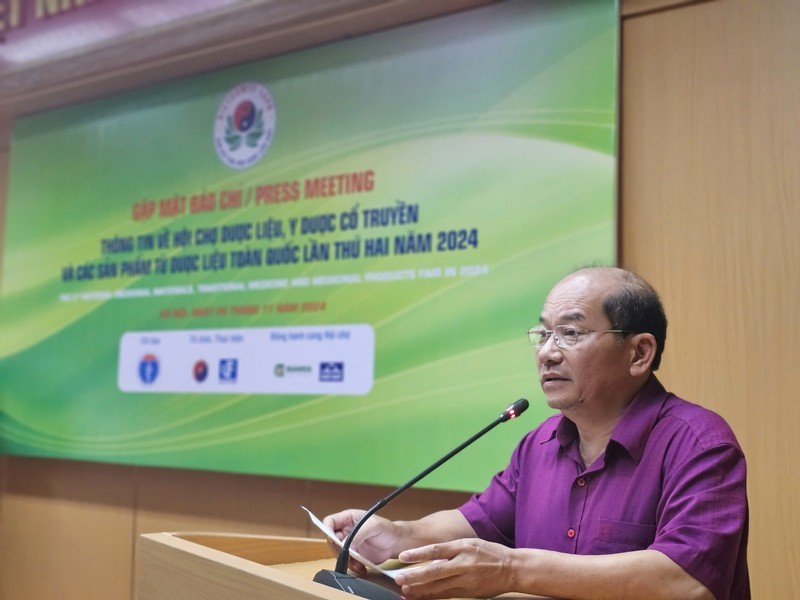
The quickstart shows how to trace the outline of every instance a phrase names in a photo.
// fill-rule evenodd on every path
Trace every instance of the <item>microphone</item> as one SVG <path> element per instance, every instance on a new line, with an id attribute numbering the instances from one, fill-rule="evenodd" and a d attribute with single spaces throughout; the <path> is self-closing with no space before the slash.
<path id="1" fill-rule="evenodd" d="M 320 570 L 312 581 L 336 588 L 354 595 L 372 600 L 400 600 L 400 596 L 394 592 L 378 584 L 357 577 L 347 573 L 350 547 L 357 533 L 367 520 L 370 517 L 400 494 L 415 484 L 496 426 L 519 416 L 529 407 L 527 399 L 521 398 L 507 407 L 495 420 L 420 473 L 379 501 L 362 516 L 345 539 L 334 570 Z"/>

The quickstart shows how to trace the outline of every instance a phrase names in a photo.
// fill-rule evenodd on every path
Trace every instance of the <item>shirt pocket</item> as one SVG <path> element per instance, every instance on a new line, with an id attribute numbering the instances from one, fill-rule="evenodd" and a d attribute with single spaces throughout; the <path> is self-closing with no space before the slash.
<path id="1" fill-rule="evenodd" d="M 594 552 L 600 554 L 639 550 L 645 549 L 651 545 L 655 539 L 656 529 L 655 525 L 617 521 L 605 518 L 598 518 L 594 539 L 595 548 Z"/>

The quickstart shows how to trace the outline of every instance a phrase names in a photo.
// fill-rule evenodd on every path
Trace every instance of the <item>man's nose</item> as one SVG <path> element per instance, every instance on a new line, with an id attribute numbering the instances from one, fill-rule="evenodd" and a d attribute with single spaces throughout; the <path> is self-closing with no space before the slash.
<path id="1" fill-rule="evenodd" d="M 561 350 L 555 342 L 555 334 L 550 335 L 542 346 L 537 349 L 537 359 L 540 364 L 550 364 L 560 362 L 563 358 L 563 354 Z"/>

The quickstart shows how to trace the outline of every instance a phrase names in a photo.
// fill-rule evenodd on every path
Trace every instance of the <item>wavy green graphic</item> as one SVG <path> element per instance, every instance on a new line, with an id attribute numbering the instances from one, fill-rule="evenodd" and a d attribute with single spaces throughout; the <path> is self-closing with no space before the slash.
<path id="1" fill-rule="evenodd" d="M 617 13 L 614 2 L 509 2 L 18 120 L 13 129 L 0 306 L 0 448 L 6 453 L 396 485 L 485 425 L 517 397 L 529 397 L 533 408 L 423 481 L 426 488 L 476 490 L 504 463 L 520 436 L 548 413 L 537 383 L 535 355 L 525 338 L 551 285 L 572 268 L 615 261 L 615 196 Z M 171 394 L 120 392 L 117 386 L 118 346 L 124 332 L 332 324 L 370 323 L 376 335 L 374 385 L 367 395 Z M 235 172 L 218 159 L 212 140 L 213 119 L 228 91 L 248 80 L 267 87 L 275 100 L 276 122 L 273 146 L 253 168 Z M 65 279 L 64 273 L 80 266 L 172 258 L 247 250 L 262 256 L 269 249 L 333 246 L 337 242 L 360 248 L 357 257 L 254 266 L 184 273 L 144 274 L 83 281 Z M 132 208 L 144 201 L 214 192 L 219 200 L 223 191 L 241 191 L 241 207 L 135 221 Z M 260 222 L 281 221 L 283 238 L 175 247 L 176 232 Z M 305 180 L 364 171 L 375 173 L 373 190 L 302 198 Z M 340 215 L 356 209 L 358 228 L 290 235 L 288 222 L 325 214 Z M 102 240 L 163 235 L 171 241 L 168 247 L 104 254 Z M 417 221 L 367 227 L 363 210 L 415 207 Z M 258 187 L 298 182 L 302 196 L 295 202 L 255 203 Z M 429 251 L 399 253 L 394 238 L 418 240 L 429 232 L 434 245 Z M 354 283 L 296 286 L 292 279 L 346 274 Z M 244 291 L 200 293 L 202 284 L 241 283 Z M 366 256 L 367 240 L 388 240 L 386 255 Z M 194 295 L 155 295 L 152 290 L 193 285 Z M 366 273 L 413 272 L 414 279 L 377 280 Z M 286 279 L 290 285 L 249 289 L 250 283 Z M 314 303 L 323 310 L 281 312 L 294 304 Z M 124 291 L 147 290 L 148 297 L 124 297 Z M 457 244 L 459 231 L 472 234 L 471 243 Z M 243 306 L 259 306 L 256 313 L 231 310 Z M 275 359 L 264 357 L 264 370 L 272 370 Z"/>

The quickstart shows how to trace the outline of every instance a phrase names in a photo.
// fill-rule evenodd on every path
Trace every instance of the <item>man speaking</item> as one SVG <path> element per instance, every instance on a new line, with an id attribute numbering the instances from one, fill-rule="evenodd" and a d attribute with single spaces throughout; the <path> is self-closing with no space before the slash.
<path id="1" fill-rule="evenodd" d="M 719 415 L 667 392 L 655 376 L 665 344 L 667 320 L 656 290 L 636 274 L 613 267 L 584 268 L 565 277 L 550 291 L 537 324 L 527 332 L 536 350 L 539 379 L 549 406 L 560 411 L 523 437 L 505 470 L 495 475 L 484 492 L 475 495 L 460 508 L 438 512 L 415 521 L 391 521 L 373 515 L 356 534 L 352 547 L 377 564 L 395 556 L 405 562 L 431 561 L 396 578 L 406 599 L 490 597 L 509 591 L 576 599 L 750 599 L 750 586 L 746 558 L 748 515 L 745 458 L 730 428 Z M 327 516 L 323 521 L 343 540 L 365 511 L 353 509 Z M 351 568 L 362 573 L 365 567 L 351 560 Z"/>

